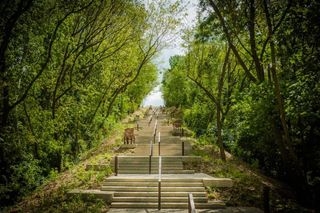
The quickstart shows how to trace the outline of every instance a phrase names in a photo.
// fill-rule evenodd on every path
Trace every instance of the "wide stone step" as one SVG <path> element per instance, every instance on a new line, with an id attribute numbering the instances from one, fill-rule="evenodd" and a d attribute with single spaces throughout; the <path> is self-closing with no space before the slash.
<path id="1" fill-rule="evenodd" d="M 158 192 L 115 192 L 114 195 L 114 197 L 158 197 Z M 190 192 L 163 192 L 162 190 L 161 195 L 163 197 L 187 197 L 189 193 Z M 205 197 L 206 199 L 207 195 L 206 192 L 192 192 L 193 197 Z"/>
<path id="2" fill-rule="evenodd" d="M 135 192 L 156 192 L 158 191 L 158 187 L 135 187 L 117 186 L 103 186 L 102 185 L 101 190 L 106 191 L 118 191 Z M 203 192 L 205 191 L 204 187 L 161 187 L 161 191 L 166 192 Z"/>
<path id="3" fill-rule="evenodd" d="M 123 158 L 119 158 L 118 156 L 118 162 L 121 163 L 123 162 L 128 163 L 138 163 L 149 162 L 149 156 L 145 156 L 147 157 L 139 158 L 135 159 L 135 158 L 129 159 Z M 164 163 L 181 163 L 182 161 L 182 159 L 180 158 L 163 158 L 163 156 L 161 162 Z M 156 156 L 151 158 L 151 162 L 158 163 L 159 161 L 159 160 L 158 156 Z M 155 154 L 157 154 L 156 152 Z"/>
<path id="4" fill-rule="evenodd" d="M 197 162 L 201 161 L 201 158 L 198 156 L 162 156 L 162 163 L 168 163 L 187 162 Z M 118 161 L 119 163 L 123 162 L 128 163 L 126 162 L 132 163 L 136 163 L 149 161 L 149 156 L 144 156 L 118 156 Z M 158 164 L 159 157 L 157 156 L 153 156 L 152 158 L 152 162 L 157 162 Z M 148 149 L 148 152 L 145 154 L 149 154 L 149 147 L 149 146 L 144 145 L 145 148 Z M 155 146 L 154 151 L 154 154 L 158 154 L 155 151 L 157 149 Z M 170 149 L 174 149 L 176 147 L 170 147 Z M 114 159 L 114 157 L 112 160 L 113 163 Z"/>
<path id="5" fill-rule="evenodd" d="M 149 160 L 149 156 L 118 156 L 118 160 L 124 162 L 139 162 L 147 160 Z M 161 157 L 162 162 L 176 162 L 183 161 L 181 160 L 186 157 L 182 156 L 177 156 L 179 157 L 173 156 L 163 156 Z M 157 156 L 152 156 L 152 161 L 158 161 L 159 159 L 159 157 Z M 157 145 L 155 145 L 154 148 L 155 149 Z M 155 152 L 154 154 L 156 154 Z"/>
<path id="6" fill-rule="evenodd" d="M 142 162 L 138 163 L 134 162 L 124 162 L 118 163 L 118 167 L 130 166 L 131 167 L 149 167 L 149 161 L 145 161 L 147 162 Z M 162 163 L 161 167 L 170 166 L 179 166 L 179 167 L 183 166 L 182 162 L 174 162 L 170 163 Z M 151 165 L 153 167 L 158 167 L 159 165 L 159 163 L 157 162 L 152 162 Z M 114 167 L 114 163 L 109 164 L 113 167 Z"/>
<path id="7" fill-rule="evenodd" d="M 123 169 L 136 170 L 145 169 L 143 170 L 148 169 L 149 169 L 149 165 L 139 166 L 135 166 L 127 165 L 125 166 L 120 166 L 119 165 L 118 170 Z M 183 166 L 182 165 L 178 166 L 180 165 L 175 166 L 177 165 L 169 165 L 171 166 L 167 165 L 169 166 L 161 166 L 162 170 L 169 169 L 181 169 L 179 170 L 183 169 Z M 158 165 L 153 165 L 152 164 L 151 169 L 155 170 L 156 169 L 158 170 L 159 169 Z"/>
<path id="8" fill-rule="evenodd" d="M 142 203 L 134 202 L 114 202 L 111 204 L 111 208 L 158 208 L 158 203 L 156 202 L 146 202 Z M 196 210 L 197 209 L 212 209 L 225 208 L 225 204 L 223 202 L 219 201 L 218 201 L 214 203 L 195 203 Z M 166 202 L 162 202 L 161 204 L 161 208 L 183 209 L 189 208 L 188 207 L 188 203 L 182 203 Z"/>
<path id="9" fill-rule="evenodd" d="M 115 176 L 104 179 L 107 181 L 118 182 L 158 182 L 158 179 L 156 178 L 132 178 L 120 177 Z M 161 181 L 164 182 L 198 182 L 202 183 L 202 179 L 184 178 L 162 178 Z"/>
<path id="10" fill-rule="evenodd" d="M 118 161 L 118 165 L 138 165 L 136 166 L 141 165 L 149 165 L 149 160 L 150 159 L 139 162 L 122 162 Z M 176 162 L 162 162 L 162 165 L 182 165 L 182 162 L 174 161 Z M 159 165 L 159 162 L 151 161 L 151 164 L 154 165 Z"/>
<path id="11" fill-rule="evenodd" d="M 156 187 L 158 186 L 158 182 L 113 182 L 110 181 L 102 183 L 103 186 L 141 186 Z M 203 183 L 199 182 L 162 182 L 161 185 L 163 187 L 202 187 L 203 185 Z"/>
<path id="12" fill-rule="evenodd" d="M 129 160 L 125 160 L 125 161 L 121 159 L 118 159 L 119 166 L 120 165 L 144 165 L 148 164 L 149 166 L 149 158 L 145 158 L 147 159 L 139 160 L 140 161 L 135 160 L 131 161 Z M 170 164 L 177 165 L 181 165 L 182 163 L 182 161 L 180 160 L 173 160 L 169 161 L 161 161 L 162 165 L 168 165 L 166 164 L 172 165 Z M 157 165 L 159 164 L 158 160 L 152 159 L 151 162 L 152 164 Z M 113 160 L 112 162 L 114 162 Z"/>
<path id="13" fill-rule="evenodd" d="M 118 166 L 118 170 L 128 169 L 129 170 L 149 170 L 149 165 L 142 165 L 138 166 L 134 165 L 127 165 L 123 166 Z M 170 169 L 173 170 L 177 169 L 182 170 L 183 168 L 183 166 L 181 165 L 170 165 L 166 166 L 162 166 L 162 168 L 161 166 L 162 170 Z M 155 170 L 159 170 L 159 169 L 158 165 L 153 165 L 152 164 L 151 169 Z"/>
<path id="14" fill-rule="evenodd" d="M 156 197 L 115 197 L 113 198 L 113 202 L 158 202 L 158 197 L 154 196 Z M 186 196 L 184 197 L 161 197 L 161 202 L 175 202 L 173 203 L 180 202 L 184 202 L 184 203 L 188 202 L 188 197 Z M 196 202 L 202 203 L 206 203 L 207 202 L 207 198 L 205 197 L 195 197 L 194 200 Z"/>
<path id="15" fill-rule="evenodd" d="M 194 170 L 166 170 L 162 171 L 162 174 L 193 174 L 194 172 Z M 149 170 L 118 170 L 118 173 L 121 174 L 149 174 Z M 152 169 L 151 174 L 158 174 L 158 170 L 153 170 Z"/>

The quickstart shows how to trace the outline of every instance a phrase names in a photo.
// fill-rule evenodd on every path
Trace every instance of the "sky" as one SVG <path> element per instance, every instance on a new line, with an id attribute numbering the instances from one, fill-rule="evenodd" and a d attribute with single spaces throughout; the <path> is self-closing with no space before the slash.
<path id="1" fill-rule="evenodd" d="M 185 49 L 181 47 L 183 41 L 180 34 L 177 34 L 177 38 L 173 41 L 171 45 L 165 48 L 160 52 L 158 56 L 154 61 L 154 62 L 158 68 L 158 70 L 162 73 L 160 74 L 159 75 L 159 82 L 161 82 L 162 78 L 163 71 L 169 68 L 170 67 L 169 62 L 170 57 L 176 55 L 180 55 L 184 54 L 185 50 Z M 188 5 L 186 7 L 186 11 L 187 15 L 183 18 L 182 24 L 183 25 L 178 27 L 180 28 L 189 27 L 193 27 L 195 23 L 197 12 L 197 0 L 192 0 L 188 1 L 184 0 L 183 2 Z M 144 100 L 142 105 L 145 106 L 163 106 L 164 104 L 161 91 L 160 89 L 161 85 L 157 85 L 151 92 Z"/>

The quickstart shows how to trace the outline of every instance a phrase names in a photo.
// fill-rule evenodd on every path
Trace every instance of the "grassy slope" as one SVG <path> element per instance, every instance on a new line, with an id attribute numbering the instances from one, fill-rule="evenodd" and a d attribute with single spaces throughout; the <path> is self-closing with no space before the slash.
<path id="1" fill-rule="evenodd" d="M 127 124 L 127 121 L 132 121 L 135 115 L 131 115 L 115 126 L 113 131 L 108 138 L 105 139 L 99 146 L 92 149 L 82 155 L 79 163 L 68 170 L 62 173 L 55 175 L 49 179 L 41 186 L 28 196 L 24 198 L 21 202 L 14 206 L 3 211 L 6 212 L 107 212 L 108 207 L 100 200 L 96 199 L 83 200 L 79 197 L 75 196 L 68 196 L 67 192 L 72 189 L 76 188 L 85 189 L 96 189 L 100 187 L 100 185 L 104 178 L 112 174 L 110 166 L 105 171 L 86 171 L 85 169 L 87 164 L 110 164 L 111 159 L 114 154 L 119 152 L 118 148 L 122 141 L 122 134 L 125 127 L 133 124 Z M 140 110 L 138 114 L 142 115 L 144 111 Z"/>

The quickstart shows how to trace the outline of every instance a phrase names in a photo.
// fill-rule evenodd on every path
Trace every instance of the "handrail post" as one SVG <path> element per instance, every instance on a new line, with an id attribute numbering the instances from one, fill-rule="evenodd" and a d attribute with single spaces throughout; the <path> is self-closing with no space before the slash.
<path id="1" fill-rule="evenodd" d="M 148 125 L 149 127 L 152 121 L 152 114 L 149 119 Z"/>
<path id="2" fill-rule="evenodd" d="M 153 156 L 153 143 L 151 143 L 151 156 Z"/>
<path id="3" fill-rule="evenodd" d="M 185 154 L 185 147 L 184 149 L 185 145 L 183 140 L 182 142 L 182 156 L 186 155 Z"/>
<path id="4" fill-rule="evenodd" d="M 160 149 L 160 131 L 159 133 L 158 137 L 159 135 L 158 142 L 158 156 L 160 156 L 160 152 L 161 154 Z"/>
<path id="5" fill-rule="evenodd" d="M 263 196 L 264 212 L 266 213 L 270 213 L 270 207 L 269 203 L 270 199 L 269 195 L 270 191 L 270 187 L 265 185 L 263 187 Z"/>
<path id="6" fill-rule="evenodd" d="M 156 139 L 157 126 L 158 120 L 156 120 L 155 123 L 153 135 L 153 143 L 155 143 Z"/>
<path id="7" fill-rule="evenodd" d="M 151 139 L 150 143 L 150 147 L 149 160 L 149 174 L 151 174 L 151 170 L 152 164 L 151 166 L 152 161 L 151 163 L 152 159 L 153 153 L 153 143 Z"/>
<path id="8" fill-rule="evenodd" d="M 149 155 L 149 174 L 151 174 L 151 161 L 152 157 L 153 156 Z"/>
<path id="9" fill-rule="evenodd" d="M 158 210 L 161 210 L 161 177 L 162 173 L 161 175 L 162 171 L 162 158 L 163 157 L 159 156 L 159 165 L 158 180 Z"/>
<path id="10" fill-rule="evenodd" d="M 118 174 L 118 156 L 115 156 L 115 163 L 114 161 L 115 165 L 114 164 L 115 167 L 115 176 L 119 175 Z"/>
<path id="11" fill-rule="evenodd" d="M 182 147 L 182 155 L 183 157 L 185 153 L 184 146 L 185 145 L 183 139 L 183 134 L 184 132 L 182 127 L 180 130 L 180 139 Z"/>

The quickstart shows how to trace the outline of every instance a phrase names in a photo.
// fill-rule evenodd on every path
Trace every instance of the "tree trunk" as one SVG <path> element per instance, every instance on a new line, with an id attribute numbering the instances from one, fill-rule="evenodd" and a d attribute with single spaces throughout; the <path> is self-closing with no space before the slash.
<path id="1" fill-rule="evenodd" d="M 264 80 L 264 73 L 263 68 L 258 57 L 256 45 L 255 34 L 255 5 L 254 0 L 250 0 L 249 15 L 249 20 L 248 25 L 250 41 L 251 51 L 252 57 L 255 64 L 256 72 L 259 82 L 263 82 Z"/>
<path id="2" fill-rule="evenodd" d="M 10 110 L 9 101 L 9 86 L 5 85 L 2 90 L 3 105 L 0 114 L 1 112 L 0 134 L 5 131 L 5 127 L 7 126 L 9 115 Z M 6 84 L 5 82 L 4 84 Z"/>
<path id="3" fill-rule="evenodd" d="M 33 0 L 25 1 L 21 0 L 18 4 L 13 13 L 7 20 L 3 27 L 0 38 L 1 41 L 0 46 L 0 81 L 2 85 L 0 87 L 2 91 L 0 98 L 3 102 L 0 111 L 0 117 L 1 115 L 0 124 L 0 135 L 3 133 L 8 123 L 9 115 L 11 109 L 9 95 L 9 83 L 6 57 L 6 53 L 10 42 L 12 38 L 12 33 L 20 17 L 27 11 L 31 8 Z"/>
<path id="4" fill-rule="evenodd" d="M 217 104 L 216 107 L 217 116 L 216 114 L 217 131 L 217 142 L 219 146 L 220 152 L 220 156 L 221 160 L 226 161 L 225 151 L 224 150 L 222 136 L 222 127 L 221 112 L 221 108 L 220 104 Z"/>
<path id="5" fill-rule="evenodd" d="M 223 31 L 227 39 L 229 45 L 234 55 L 237 59 L 239 63 L 244 70 L 249 79 L 253 82 L 257 82 L 257 80 L 251 72 L 249 68 L 248 68 L 240 55 L 239 51 L 238 50 L 234 45 L 232 41 L 231 35 L 228 28 L 225 20 L 223 16 L 220 11 L 220 10 L 216 4 L 213 0 L 209 0 L 209 3 L 214 10 L 218 17 L 220 22 L 223 29 Z"/>
<path id="6" fill-rule="evenodd" d="M 271 60 L 271 65 L 270 69 L 274 86 L 274 93 L 276 100 L 276 107 L 279 113 L 280 120 L 283 133 L 283 137 L 279 145 L 281 152 L 282 157 L 288 173 L 287 177 L 289 182 L 293 185 L 297 186 L 299 188 L 300 192 L 299 191 L 300 200 L 305 200 L 307 182 L 303 172 L 303 168 L 296 154 L 292 145 L 290 137 L 289 130 L 286 120 L 284 102 L 283 98 L 281 94 L 281 90 L 279 80 L 277 75 L 276 66 L 276 51 L 273 36 L 273 28 L 269 11 L 269 3 L 265 0 L 264 1 L 264 7 L 270 40 Z"/>

